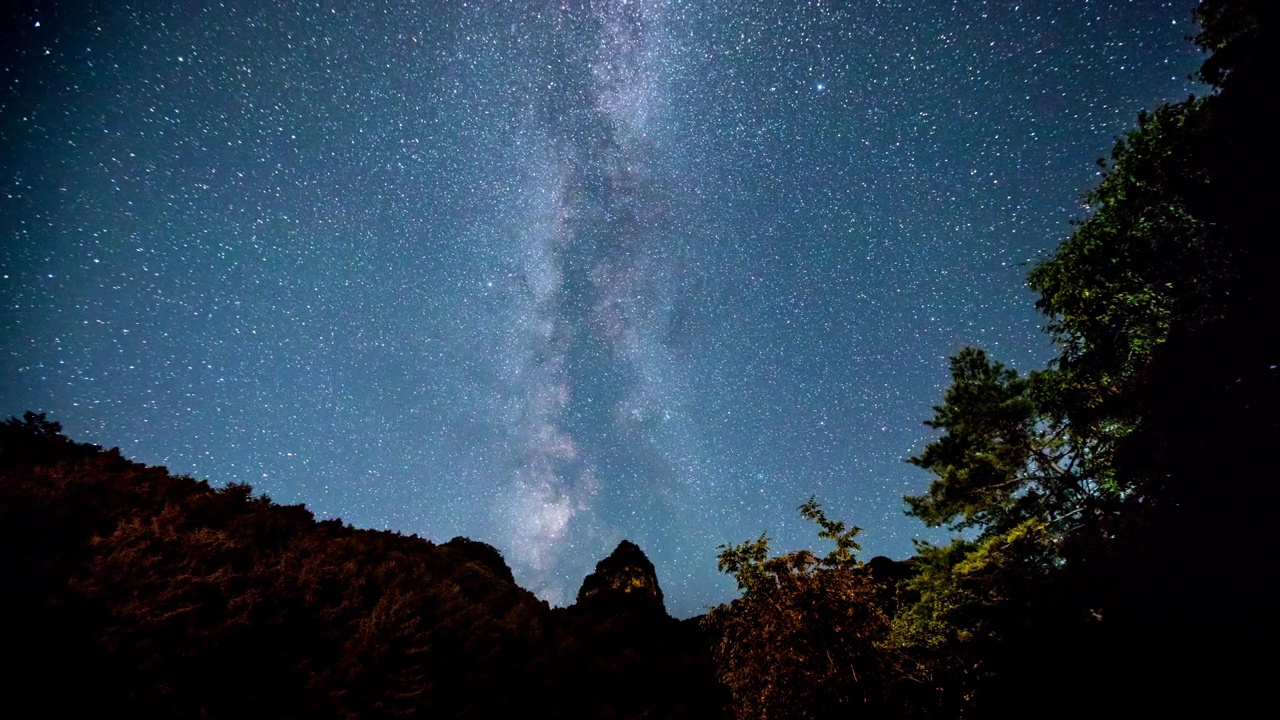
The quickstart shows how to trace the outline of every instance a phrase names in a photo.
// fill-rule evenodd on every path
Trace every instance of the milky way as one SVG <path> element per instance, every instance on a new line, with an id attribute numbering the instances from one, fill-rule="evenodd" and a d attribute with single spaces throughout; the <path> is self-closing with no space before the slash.
<path id="1" fill-rule="evenodd" d="M 567 11 L 512 15 L 516 46 L 488 59 L 505 86 L 515 151 L 509 198 L 475 229 L 499 263 L 484 285 L 499 309 L 479 322 L 491 326 L 504 440 L 492 449 L 495 465 L 487 473 L 498 480 L 491 533 L 534 589 L 556 602 L 571 602 L 574 578 L 561 571 L 562 560 L 591 554 L 623 532 L 602 508 L 627 507 L 629 529 L 681 527 L 681 507 L 697 504 L 699 480 L 685 462 L 680 360 L 671 343 L 677 342 L 687 280 L 679 262 L 699 240 L 696 226 L 678 226 L 670 189 L 681 182 L 679 167 L 661 157 L 668 151 L 648 130 L 662 120 L 668 59 L 664 7 L 642 3 L 603 3 Z"/>
<path id="2" fill-rule="evenodd" d="M 731 596 L 732 584 L 715 572 L 716 546 L 771 533 L 780 549 L 811 542 L 794 508 L 814 494 L 832 514 L 863 526 L 866 551 L 906 557 L 914 537 L 939 538 L 902 514 L 901 496 L 922 490 L 928 479 L 903 461 L 929 438 L 921 423 L 944 389 L 948 355 L 971 343 L 1026 369 L 1051 355 L 1022 278 L 1068 232 L 1102 157 L 1141 109 L 1193 92 L 1190 5 L 1159 0 L 757 3 L 583 0 L 524 3 L 226 4 L 180 13 L 121 3 L 32 3 L 6 17 L 0 109 L 0 328 L 0 412 L 46 411 L 73 436 L 219 483 L 248 482 L 280 502 L 305 503 L 320 516 L 442 540 L 461 534 L 497 545 L 522 583 L 555 603 L 570 603 L 583 576 L 624 537 L 639 543 L 655 562 L 671 611 L 684 617 Z"/>

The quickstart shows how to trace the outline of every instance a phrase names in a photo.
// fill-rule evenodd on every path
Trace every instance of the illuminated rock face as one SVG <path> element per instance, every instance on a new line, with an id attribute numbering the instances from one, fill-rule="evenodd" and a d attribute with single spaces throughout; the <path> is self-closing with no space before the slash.
<path id="1" fill-rule="evenodd" d="M 603 601 L 621 601 L 630 604 L 650 605 L 665 612 L 663 595 L 658 583 L 654 566 L 641 549 L 631 541 L 623 540 L 613 553 L 598 563 L 594 572 L 585 578 L 577 596 L 578 605 Z"/>

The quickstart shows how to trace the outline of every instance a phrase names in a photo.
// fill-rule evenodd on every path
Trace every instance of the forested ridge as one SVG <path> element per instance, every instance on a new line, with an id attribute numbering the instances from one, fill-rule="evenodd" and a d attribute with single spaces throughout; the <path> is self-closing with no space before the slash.
<path id="1" fill-rule="evenodd" d="M 301 717 L 368 718 L 430 715 L 455 718 L 717 717 L 724 704 L 698 625 L 674 620 L 665 611 L 652 566 L 635 545 L 625 543 L 584 582 L 583 596 L 573 607 L 553 609 L 516 584 L 500 553 L 486 544 L 458 537 L 443 545 L 390 532 L 353 529 L 338 520 L 316 521 L 303 506 L 281 506 L 237 483 L 220 489 L 63 437 L 57 424 L 30 413 L 0 426 L 0 609 L 8 620 L 4 645 L 13 664 L 2 676 L 6 698 L 54 717 Z"/>
<path id="2" fill-rule="evenodd" d="M 281 507 L 242 484 L 216 489 L 63 437 L 57 424 L 31 413 L 0 426 L 0 576 L 10 654 L 20 662 L 4 680 L 11 698 L 33 698 L 52 716 L 257 717 L 730 717 L 737 718 L 1143 716 L 1193 708 L 1224 717 L 1245 712 L 1264 696 L 1275 670 L 1277 537 L 1272 526 L 1280 485 L 1271 451 L 1280 445 L 1280 341 L 1268 172 L 1276 166 L 1275 129 L 1266 102 L 1277 78 L 1277 4 L 1264 0 L 1205 0 L 1196 8 L 1208 95 L 1152 109 L 1117 143 L 1071 237 L 1029 274 L 1058 355 L 1044 368 L 1016 371 L 977 347 L 951 358 L 952 383 L 927 422 L 938 434 L 909 461 L 933 474 L 926 492 L 906 499 L 906 511 L 928 525 L 957 531 L 950 544 L 921 543 L 908 561 L 860 560 L 859 527 L 829 517 L 813 497 L 798 508 L 831 551 L 772 554 L 768 537 L 720 548 L 720 568 L 735 577 L 742 597 L 690 622 L 668 617 L 653 567 L 639 548 L 625 542 L 585 580 L 575 606 L 554 610 L 515 584 L 501 556 L 489 545 L 461 538 L 442 544 L 315 519 L 301 506 Z"/>

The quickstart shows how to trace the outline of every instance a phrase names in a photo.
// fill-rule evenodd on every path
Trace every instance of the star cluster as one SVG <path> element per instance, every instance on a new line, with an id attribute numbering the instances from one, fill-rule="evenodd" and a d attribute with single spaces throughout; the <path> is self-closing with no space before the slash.
<path id="1" fill-rule="evenodd" d="M 651 0 L 336 3 L 287 1 L 276 3 L 202 3 L 165 11 L 143 3 L 44 2 L 9 11 L 0 50 L 0 395 L 5 414 L 45 411 L 74 438 L 119 447 L 128 456 L 217 482 L 248 482 L 281 503 L 306 503 L 317 515 L 444 540 L 461 534 L 497 545 L 523 584 L 556 603 L 570 602 L 582 577 L 624 537 L 639 543 L 655 562 L 672 613 L 686 617 L 729 597 L 732 583 L 715 572 L 716 546 L 770 533 L 781 548 L 810 544 L 813 535 L 793 509 L 814 494 L 832 515 L 861 524 L 867 553 L 906 557 L 925 528 L 902 513 L 901 496 L 922 491 L 929 479 L 903 461 L 929 438 L 922 423 L 946 386 L 946 357 L 971 343 L 1020 368 L 1039 366 L 1051 354 L 1023 280 L 1028 267 L 1065 237 L 1104 155 L 1141 109 L 1197 91 L 1189 4 L 1159 0 L 900 2 L 885 0 L 736 3 Z"/>

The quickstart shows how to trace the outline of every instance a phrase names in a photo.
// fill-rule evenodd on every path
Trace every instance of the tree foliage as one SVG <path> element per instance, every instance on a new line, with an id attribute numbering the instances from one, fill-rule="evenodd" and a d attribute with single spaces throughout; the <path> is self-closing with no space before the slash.
<path id="1" fill-rule="evenodd" d="M 1041 411 L 1043 374 L 1024 378 L 997 362 L 990 361 L 982 350 L 967 348 L 951 360 L 952 383 L 941 406 L 934 407 L 935 417 L 924 424 L 945 433 L 909 461 L 939 476 L 925 495 L 907 498 L 909 512 L 932 526 L 949 524 L 957 529 L 978 527 L 993 532 L 1004 532 L 1031 517 L 1048 517 L 1081 500 L 1084 484 L 1081 456 L 1072 452 L 1066 441 L 1063 425 Z"/>
<path id="2" fill-rule="evenodd" d="M 1264 104 L 1265 68 L 1275 69 L 1275 3 L 1208 0 L 1198 8 L 1201 46 L 1213 52 L 1202 73 L 1218 92 L 1142 113 L 1134 129 L 1117 141 L 1098 187 L 1085 197 L 1090 211 L 1064 243 L 1028 276 L 1059 352 L 1046 368 L 1022 376 L 968 347 L 952 360 L 952 383 L 929 425 L 942 433 L 911 461 L 935 475 L 925 494 L 907 498 L 910 512 L 931 525 L 947 525 L 974 533 L 946 547 L 921 546 L 918 575 L 907 584 L 914 599 L 894 618 L 892 639 L 966 698 L 1051 686 L 1052 677 L 1028 669 L 1054 667 L 1063 655 L 1046 649 L 1050 637 L 1090 644 L 1095 655 L 1129 652 L 1128 638 L 1146 629 L 1240 622 L 1271 626 L 1277 610 L 1257 573 L 1280 549 L 1266 529 L 1279 499 L 1272 465 L 1259 450 L 1280 444 L 1280 426 L 1273 411 L 1278 397 L 1277 293 L 1269 286 L 1277 268 L 1266 239 L 1273 220 L 1256 179 L 1273 165 L 1276 146 Z M 1145 670 L 1169 666 L 1154 648 L 1140 659 Z"/>
<path id="3" fill-rule="evenodd" d="M 738 718 L 780 718 L 875 717 L 884 715 L 890 706 L 886 683 L 890 676 L 881 642 L 888 636 L 889 620 L 883 590 L 855 555 L 860 548 L 855 539 L 861 529 L 828 517 L 813 497 L 799 508 L 801 515 L 819 526 L 818 537 L 835 545 L 824 557 L 805 549 L 770 557 L 768 537 L 720 548 L 719 568 L 735 577 L 743 597 L 713 609 L 706 621 L 716 636 L 714 651 L 721 679 L 733 694 L 734 706 Z"/>
<path id="4" fill-rule="evenodd" d="M 1035 516 L 1046 522 L 1073 515 L 1090 526 L 1105 525 L 1115 513 L 1139 513 L 1138 507 L 1176 500 L 1182 469 L 1169 466 L 1156 450 L 1173 450 L 1171 434 L 1211 436 L 1213 422 L 1229 422 L 1231 386 L 1248 384 L 1261 397 L 1274 384 L 1275 334 L 1261 329 L 1275 323 L 1275 292 L 1260 293 L 1261 277 L 1271 277 L 1274 261 L 1260 253 L 1255 227 L 1223 214 L 1225 187 L 1237 182 L 1245 159 L 1231 152 L 1240 132 L 1254 130 L 1224 107 L 1248 104 L 1250 98 L 1227 92 L 1164 106 L 1139 116 L 1137 126 L 1116 144 L 1100 185 L 1085 198 L 1092 210 L 1063 244 L 1028 276 L 1060 353 L 1047 368 L 1023 378 L 986 359 L 981 350 L 966 349 L 952 361 L 953 383 L 930 425 L 944 433 L 912 461 L 938 476 L 926 495 L 908 499 L 912 512 L 933 525 L 959 518 L 958 525 L 998 532 Z M 1275 14 L 1271 4 L 1220 0 L 1202 3 L 1197 15 L 1205 24 L 1198 41 L 1216 53 L 1205 66 L 1217 83 L 1256 65 L 1257 41 Z M 1257 152 L 1275 144 L 1255 136 Z M 1170 392 L 1182 392 L 1182 407 L 1170 402 Z"/>

